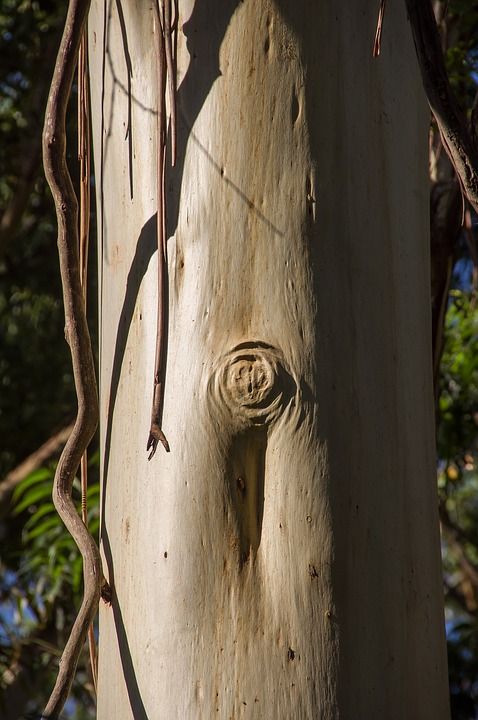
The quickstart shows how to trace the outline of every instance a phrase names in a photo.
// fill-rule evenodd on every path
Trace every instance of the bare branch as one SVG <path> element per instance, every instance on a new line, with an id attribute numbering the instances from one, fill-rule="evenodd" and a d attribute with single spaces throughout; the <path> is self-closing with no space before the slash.
<path id="1" fill-rule="evenodd" d="M 478 155 L 467 125 L 466 119 L 459 107 L 451 89 L 446 70 L 435 18 L 430 0 L 405 0 L 411 26 L 424 87 L 430 107 L 436 119 L 443 143 L 457 174 L 464 193 L 478 213 Z"/>

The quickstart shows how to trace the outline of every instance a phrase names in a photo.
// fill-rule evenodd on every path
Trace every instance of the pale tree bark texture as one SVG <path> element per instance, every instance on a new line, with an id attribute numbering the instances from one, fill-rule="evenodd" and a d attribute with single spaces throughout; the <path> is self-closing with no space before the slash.
<path id="1" fill-rule="evenodd" d="M 102 540 L 106 576 L 113 588 L 113 606 L 100 608 L 99 719 L 248 718 L 447 719 L 448 710 L 436 492 L 434 482 L 433 409 L 429 292 L 427 148 L 428 115 L 403 4 L 389 4 L 380 59 L 371 58 L 378 3 L 208 0 L 180 2 L 178 45 L 178 160 L 166 178 L 169 287 L 167 363 L 162 427 L 172 449 L 147 460 L 156 323 L 156 42 L 152 3 L 94 0 L 89 20 L 93 126 L 98 207 L 101 323 L 100 374 L 103 471 Z"/>

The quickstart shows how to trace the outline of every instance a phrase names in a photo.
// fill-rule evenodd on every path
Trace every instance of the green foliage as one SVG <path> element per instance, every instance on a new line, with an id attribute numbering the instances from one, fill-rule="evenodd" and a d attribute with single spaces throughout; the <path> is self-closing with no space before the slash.
<path id="1" fill-rule="evenodd" d="M 8 573 L 2 584 L 2 601 L 0 605 L 0 695 L 1 699 L 3 671 L 11 664 L 15 649 L 21 641 L 27 642 L 32 635 L 41 638 L 46 631 L 47 637 L 58 636 L 58 641 L 53 646 L 50 641 L 40 644 L 38 652 L 29 658 L 33 670 L 40 668 L 52 687 L 54 682 L 54 666 L 51 661 L 58 648 L 62 648 L 66 640 L 63 633 L 68 632 L 82 597 L 82 559 L 77 547 L 58 515 L 51 499 L 55 467 L 54 463 L 29 474 L 15 489 L 12 500 L 12 515 L 22 522 L 21 547 L 14 553 L 10 552 L 10 564 L 16 567 L 15 574 Z M 73 695 L 76 699 L 65 712 L 65 717 L 92 718 L 92 699 L 87 661 L 81 665 L 73 687 Z M 99 457 L 96 453 L 91 456 L 88 466 L 89 481 L 88 492 L 88 527 L 98 542 L 99 529 L 99 486 L 98 473 Z M 32 697 L 31 712 L 38 718 L 47 694 L 42 689 L 37 701 Z M 79 479 L 75 479 L 73 494 L 80 513 L 81 495 Z"/>
<path id="2" fill-rule="evenodd" d="M 441 363 L 440 396 L 439 404 L 440 418 L 438 433 L 438 453 L 440 458 L 455 462 L 460 472 L 469 468 L 468 456 L 476 454 L 476 443 L 478 428 L 478 312 L 475 295 L 454 289 L 451 294 L 451 301 L 447 312 L 445 326 L 445 344 Z"/>
<path id="3" fill-rule="evenodd" d="M 448 631 L 448 655 L 450 682 L 454 707 L 453 717 L 473 717 L 468 714 L 461 714 L 460 707 L 469 708 L 475 704 L 474 682 L 478 674 L 478 587 L 473 579 L 478 570 L 478 309 L 474 290 L 466 290 L 452 290 L 445 322 L 445 343 L 441 364 L 439 422 L 437 431 L 439 464 L 438 480 L 439 498 L 442 521 L 443 555 L 443 569 L 446 592 L 446 612 Z"/>
<path id="4" fill-rule="evenodd" d="M 25 165 L 31 158 L 25 155 L 25 148 L 38 152 L 44 105 L 48 88 L 48 79 L 51 74 L 53 55 L 63 20 L 65 2 L 36 2 L 29 0 L 2 0 L 0 8 L 0 58 L 2 70 L 2 78 L 0 84 L 0 130 L 3 140 L 0 146 L 0 164 L 2 171 L 0 182 L 0 206 L 4 207 L 15 191 L 18 179 Z M 44 196 L 44 186 L 41 182 L 42 187 L 35 188 L 31 201 L 32 215 Z"/>
<path id="5" fill-rule="evenodd" d="M 54 470 L 53 466 L 33 472 L 16 487 L 13 499 L 13 515 L 25 513 L 27 517 L 23 525 L 22 540 L 23 547 L 19 565 L 19 574 L 25 584 L 40 584 L 44 589 L 42 602 L 50 605 L 67 593 L 73 592 L 74 603 L 80 599 L 82 587 L 82 558 L 71 536 L 65 529 L 51 500 Z M 97 538 L 99 527 L 99 483 L 97 479 L 94 483 L 88 483 L 88 522 L 91 533 Z M 80 512 L 81 494 L 79 480 L 74 481 L 74 495 Z M 96 454 L 89 462 L 90 473 L 97 469 L 98 456 Z"/>
<path id="6" fill-rule="evenodd" d="M 47 280 L 35 266 L 39 261 L 29 263 L 13 255 L 9 259 L 10 270 L 3 273 L 0 266 L 0 341 L 2 348 L 0 359 L 0 424 L 1 428 L 0 473 L 5 474 L 19 459 L 38 447 L 46 438 L 53 428 L 70 415 L 74 406 L 73 384 L 67 347 L 63 337 L 63 313 L 57 280 L 48 287 L 41 287 Z"/>
<path id="7" fill-rule="evenodd" d="M 442 522 L 443 571 L 445 588 L 450 686 L 452 690 L 452 716 L 457 719 L 475 717 L 477 703 L 476 680 L 478 673 L 478 523 L 478 325 L 477 296 L 469 281 L 455 283 L 461 288 L 452 290 L 445 323 L 445 344 L 441 364 L 437 434 L 439 503 Z M 443 40 L 448 47 L 446 54 L 446 64 L 452 87 L 469 119 L 477 91 L 478 59 L 478 5 L 472 0 L 451 0 L 446 6 Z M 466 244 L 462 242 L 456 253 L 456 260 L 461 256 L 469 257 Z M 476 228 L 469 241 L 477 245 Z"/>

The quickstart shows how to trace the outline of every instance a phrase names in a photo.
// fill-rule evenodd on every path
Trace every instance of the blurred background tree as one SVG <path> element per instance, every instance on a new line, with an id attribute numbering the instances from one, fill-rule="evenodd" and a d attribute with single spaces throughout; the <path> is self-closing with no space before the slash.
<path id="1" fill-rule="evenodd" d="M 57 662 L 81 596 L 81 561 L 75 546 L 56 516 L 50 497 L 55 463 L 68 434 L 75 403 L 69 352 L 63 333 L 63 312 L 56 246 L 56 220 L 41 166 L 41 135 L 45 105 L 66 8 L 61 0 L 3 0 L 0 9 L 0 64 L 3 70 L 0 86 L 0 436 L 0 716 L 6 720 L 38 715 L 45 699 L 45 686 L 52 686 Z M 452 711 L 454 720 L 470 720 L 478 714 L 478 218 L 463 203 L 459 186 L 433 121 L 430 129 L 431 292 L 434 377 L 436 405 L 439 508 L 441 522 Z M 434 3 L 451 83 L 473 126 L 478 101 L 478 8 L 473 0 L 452 0 Z M 94 717 L 94 696 L 86 650 L 64 716 L 78 720 Z M 94 452 L 90 461 L 90 519 L 93 532 L 98 528 L 98 457 Z M 76 145 L 76 91 L 74 87 L 69 125 L 69 162 L 73 179 L 78 177 Z M 89 313 L 94 345 L 96 328 L 95 282 L 96 270 L 92 266 Z M 383 43 L 392 29 L 385 24 Z"/>

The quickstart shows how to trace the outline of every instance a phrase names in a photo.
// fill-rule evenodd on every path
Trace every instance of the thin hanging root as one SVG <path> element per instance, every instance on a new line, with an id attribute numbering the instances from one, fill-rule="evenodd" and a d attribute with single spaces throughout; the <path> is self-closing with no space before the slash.
<path id="1" fill-rule="evenodd" d="M 171 0 L 165 0 L 164 5 L 164 21 L 163 26 L 164 30 L 165 50 L 167 69 L 167 74 L 169 90 L 170 108 L 171 147 L 171 164 L 174 168 L 176 161 L 176 89 L 175 66 L 173 58 L 173 52 L 172 35 L 173 29 L 171 17 Z"/>
<path id="2" fill-rule="evenodd" d="M 44 712 L 44 717 L 58 719 L 69 693 L 79 657 L 97 608 L 104 581 L 98 548 L 77 512 L 71 496 L 73 481 L 84 452 L 95 432 L 98 420 L 98 402 L 93 357 L 81 286 L 78 244 L 78 205 L 66 162 L 66 134 L 65 127 L 66 111 L 78 55 L 80 40 L 89 8 L 89 0 L 70 0 L 64 31 L 55 67 L 47 105 L 43 135 L 43 154 L 45 174 L 54 199 L 58 225 L 58 246 L 65 312 L 65 333 L 70 346 L 78 404 L 78 410 L 73 429 L 60 458 L 55 475 L 53 491 L 53 500 L 59 514 L 78 546 L 83 558 L 84 594 L 82 603 L 61 658 L 57 680 Z"/>
<path id="3" fill-rule="evenodd" d="M 372 56 L 377 58 L 380 54 L 381 48 L 381 42 L 383 22 L 385 9 L 385 0 L 380 0 L 380 4 L 375 37 Z"/>
<path id="4" fill-rule="evenodd" d="M 176 158 L 176 98 L 175 65 L 173 54 L 171 7 L 171 0 L 157 0 L 154 4 L 156 24 L 158 37 L 157 56 L 158 91 L 157 134 L 157 227 L 158 256 L 157 327 L 152 408 L 150 430 L 147 443 L 148 461 L 152 458 L 160 441 L 169 453 L 169 444 L 161 428 L 161 422 L 164 388 L 164 361 L 166 325 L 167 281 L 166 197 L 165 188 L 167 128 L 166 117 L 166 84 L 168 84 L 170 101 L 171 159 L 173 166 Z M 175 27 L 178 21 L 176 12 Z"/>

